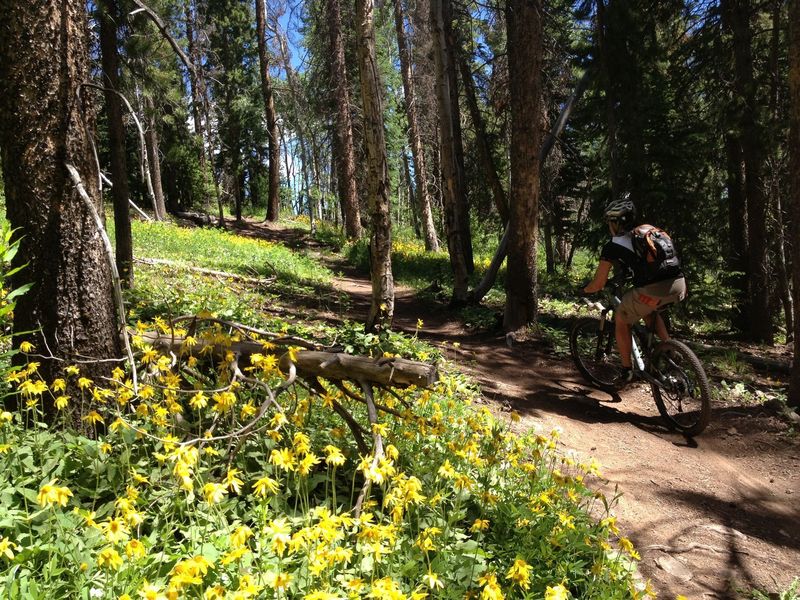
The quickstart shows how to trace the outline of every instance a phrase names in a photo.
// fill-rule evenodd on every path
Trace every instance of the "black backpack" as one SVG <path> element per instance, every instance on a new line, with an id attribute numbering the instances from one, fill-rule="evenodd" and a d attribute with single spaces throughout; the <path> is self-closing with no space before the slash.
<path id="1" fill-rule="evenodd" d="M 651 276 L 660 278 L 677 277 L 681 272 L 680 261 L 674 243 L 668 234 L 663 230 L 648 224 L 643 224 L 633 229 L 633 247 L 637 256 L 646 266 L 647 273 Z"/>

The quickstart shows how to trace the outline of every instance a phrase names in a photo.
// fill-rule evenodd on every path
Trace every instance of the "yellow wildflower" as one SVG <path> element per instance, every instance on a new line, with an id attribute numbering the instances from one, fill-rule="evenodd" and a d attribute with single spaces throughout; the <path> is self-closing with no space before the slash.
<path id="1" fill-rule="evenodd" d="M 237 475 L 242 472 L 238 469 L 234 468 L 228 471 L 225 479 L 225 485 L 229 491 L 231 491 L 237 494 L 241 493 L 241 487 L 244 482 Z"/>
<path id="2" fill-rule="evenodd" d="M 125 552 L 128 557 L 132 559 L 136 559 L 144 557 L 146 553 L 145 545 L 140 541 L 136 539 L 133 539 L 127 542 L 125 549 Z"/>
<path id="3" fill-rule="evenodd" d="M 532 568 L 524 559 L 517 558 L 509 569 L 506 575 L 506 578 L 511 580 L 516 584 L 520 586 L 523 590 L 527 590 L 529 587 Z"/>
<path id="4" fill-rule="evenodd" d="M 486 531 L 489 527 L 489 521 L 485 519 L 475 519 L 472 526 L 471 526 L 470 530 L 474 532 L 479 532 Z"/>
<path id="5" fill-rule="evenodd" d="M 115 549 L 111 548 L 105 548 L 99 552 L 97 558 L 97 563 L 99 567 L 111 570 L 116 570 L 123 564 L 123 559 Z"/>
<path id="6" fill-rule="evenodd" d="M 567 600 L 570 596 L 569 591 L 565 588 L 563 584 L 559 584 L 553 587 L 548 586 L 545 593 L 545 600 Z"/>
<path id="7" fill-rule="evenodd" d="M 102 524 L 101 528 L 107 540 L 111 543 L 115 543 L 127 540 L 129 534 L 129 530 L 126 524 L 119 519 L 114 518 Z"/>
<path id="8" fill-rule="evenodd" d="M 275 494 L 279 491 L 279 486 L 278 482 L 268 476 L 265 476 L 255 482 L 254 487 L 254 492 L 258 497 L 266 498 L 268 494 Z"/>
<path id="9" fill-rule="evenodd" d="M 221 502 L 225 497 L 227 493 L 224 485 L 210 482 L 203 485 L 203 492 L 206 501 L 210 504 L 215 504 Z"/>
<path id="10" fill-rule="evenodd" d="M 4 556 L 9 560 L 14 560 L 14 551 L 18 552 L 20 548 L 10 540 L 0 535 L 0 555 Z"/>

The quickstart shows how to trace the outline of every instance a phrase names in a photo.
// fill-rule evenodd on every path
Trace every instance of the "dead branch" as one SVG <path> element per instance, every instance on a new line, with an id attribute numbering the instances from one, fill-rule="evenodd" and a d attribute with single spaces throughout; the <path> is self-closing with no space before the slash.
<path id="1" fill-rule="evenodd" d="M 734 549 L 724 549 L 704 544 L 692 543 L 685 546 L 671 546 L 655 544 L 641 548 L 644 552 L 657 550 L 670 554 L 686 553 L 695 550 L 704 550 L 715 553 L 722 554 L 726 554 L 732 552 L 741 554 L 750 555 L 750 552 L 744 550 Z"/>
<path id="2" fill-rule="evenodd" d="M 356 442 L 360 454 L 366 455 L 370 452 L 363 436 L 365 430 L 345 408 L 338 401 L 332 400 L 333 410 L 345 421 L 352 433 Z M 325 396 L 327 391 L 322 384 L 319 379 L 314 379 L 310 384 L 310 388 L 315 392 L 321 396 Z"/>
<path id="3" fill-rule="evenodd" d="M 295 362 L 302 376 L 319 376 L 329 380 L 351 380 L 367 382 L 382 386 L 403 388 L 412 386 L 427 388 L 434 384 L 438 378 L 436 367 L 425 363 L 396 358 L 389 362 L 384 362 L 371 358 L 340 353 L 336 354 L 328 352 L 304 351 L 298 353 Z"/>
<path id="4" fill-rule="evenodd" d="M 103 224 L 93 202 L 83 184 L 76 168 L 69 163 L 65 163 L 66 169 L 87 209 L 92 216 L 102 240 L 107 260 L 110 266 L 114 296 L 117 307 L 117 315 L 120 332 L 129 361 L 131 365 L 133 386 L 135 393 L 138 387 L 136 370 L 133 357 L 133 353 L 128 339 L 126 321 L 126 314 L 119 276 L 111 244 Z"/>
<path id="5" fill-rule="evenodd" d="M 172 267 L 178 269 L 226 278 L 244 282 L 262 285 L 270 285 L 275 282 L 276 277 L 266 278 L 256 278 L 234 273 L 186 265 L 167 259 L 135 258 L 134 261 L 142 264 L 155 265 L 163 265 Z"/>
<path id="6" fill-rule="evenodd" d="M 155 207 L 155 194 L 153 188 L 149 170 L 146 166 L 145 162 L 146 154 L 146 146 L 144 130 L 132 106 L 125 96 L 125 95 L 116 90 L 93 83 L 89 82 L 85 82 L 79 87 L 87 87 L 100 90 L 104 92 L 109 91 L 120 97 L 126 106 L 135 124 L 139 134 L 140 146 L 140 166 L 143 177 L 146 181 L 151 200 Z"/>
<path id="7" fill-rule="evenodd" d="M 436 367 L 425 363 L 396 358 L 388 362 L 367 357 L 309 350 L 297 351 L 293 360 L 286 352 L 282 357 L 279 364 L 282 371 L 287 372 L 291 366 L 295 366 L 300 376 L 308 379 L 319 377 L 333 381 L 351 380 L 368 382 L 378 386 L 403 388 L 414 386 L 421 388 L 429 388 L 438 378 Z M 244 359 L 264 352 L 264 342 L 247 340 L 222 344 L 216 344 L 199 338 L 191 349 L 184 346 L 185 338 L 151 331 L 140 334 L 144 341 L 161 350 L 178 354 L 201 355 L 209 352 L 216 357 L 224 357 L 229 351 Z M 290 340 L 284 347 L 300 345 L 294 340 Z M 276 338 L 269 343 L 283 345 L 282 339 Z"/>
<path id="8" fill-rule="evenodd" d="M 382 436 L 378 431 L 376 427 L 378 423 L 377 412 L 374 402 L 372 389 L 369 383 L 361 381 L 361 384 L 368 410 L 368 419 L 372 430 L 374 449 L 374 454 L 371 463 L 370 471 L 376 469 L 379 465 L 384 455 Z M 372 484 L 372 479 L 365 475 L 365 481 L 360 493 L 354 506 L 354 517 L 359 519 L 364 501 L 368 495 Z"/>
<path id="9" fill-rule="evenodd" d="M 189 71 L 196 76 L 196 69 L 194 65 L 188 57 L 183 51 L 181 47 L 169 33 L 166 26 L 157 13 L 150 8 L 140 0 L 133 0 L 134 4 L 139 8 L 129 14 L 134 14 L 137 12 L 144 12 L 149 19 L 153 22 L 161 34 L 167 41 Z"/>
<path id="10" fill-rule="evenodd" d="M 337 388 L 343 392 L 347 396 L 356 401 L 366 404 L 366 400 L 362 397 L 349 390 L 340 382 L 334 382 Z M 375 402 L 376 407 L 383 412 L 387 413 L 399 418 L 403 418 L 402 414 L 395 410 Z M 384 389 L 388 389 L 392 391 L 388 388 L 381 388 Z"/>
<path id="11" fill-rule="evenodd" d="M 173 326 L 178 323 L 189 320 L 193 321 L 192 328 L 196 327 L 197 322 L 209 322 L 221 324 L 233 330 L 236 330 L 246 335 L 250 333 L 264 337 L 269 338 L 270 343 L 280 346 L 296 346 L 307 349 L 317 349 L 318 345 L 299 337 L 293 336 L 288 336 L 281 334 L 248 326 L 235 322 L 220 319 L 212 317 L 206 317 L 200 318 L 195 315 L 185 315 L 174 318 L 170 321 Z M 246 336 L 251 340 L 250 336 Z"/>

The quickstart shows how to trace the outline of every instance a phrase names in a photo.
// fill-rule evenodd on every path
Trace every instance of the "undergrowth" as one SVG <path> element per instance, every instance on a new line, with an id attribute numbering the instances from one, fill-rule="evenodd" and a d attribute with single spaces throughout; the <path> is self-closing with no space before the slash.
<path id="1" fill-rule="evenodd" d="M 295 378 L 292 366 L 304 352 L 284 334 L 314 336 L 352 351 L 392 361 L 392 355 L 434 359 L 438 354 L 413 336 L 367 336 L 353 323 L 337 329 L 264 317 L 256 300 L 241 290 L 234 293 L 212 278 L 191 274 L 170 281 L 175 297 L 136 297 L 135 367 L 116 368 L 109 380 L 93 381 L 82 375 L 80 365 L 65 364 L 62 378 L 43 382 L 38 374 L 39 350 L 26 344 L 20 367 L 2 366 L 4 387 L 18 398 L 19 411 L 0 413 L 0 589 L 8 598 L 151 598 L 302 598 L 306 600 L 357 598 L 421 599 L 426 598 L 636 598 L 652 593 L 633 579 L 638 553 L 618 531 L 606 498 L 586 484 L 599 474 L 599 465 L 556 453 L 558 431 L 515 434 L 486 410 L 472 407 L 477 389 L 462 376 L 445 368 L 435 386 L 374 391 L 378 417 L 367 412 L 371 389 L 351 383 Z M 254 246 L 233 240 L 230 248 L 248 248 L 232 257 L 186 238 L 182 245 L 172 227 L 147 225 L 139 238 L 152 255 L 230 270 L 242 268 Z M 165 309 L 199 311 L 199 321 L 170 326 Z M 272 333 L 226 327 L 214 317 L 226 315 Z M 55 420 L 42 419 L 48 406 L 56 410 Z M 88 436 L 71 427 L 77 418 Z M 146 343 L 160 333 L 161 347 Z M 220 244 L 218 233 L 205 242 Z"/>

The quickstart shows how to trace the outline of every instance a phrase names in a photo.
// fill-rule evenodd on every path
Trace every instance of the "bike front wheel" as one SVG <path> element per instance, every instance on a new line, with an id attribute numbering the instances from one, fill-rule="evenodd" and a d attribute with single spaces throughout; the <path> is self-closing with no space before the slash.
<path id="1" fill-rule="evenodd" d="M 585 379 L 597 387 L 607 391 L 616 391 L 618 387 L 615 382 L 623 369 L 615 345 L 615 338 L 613 322 L 605 321 L 598 318 L 586 316 L 576 320 L 570 334 L 570 348 L 572 357 L 576 366 Z"/>
<path id="2" fill-rule="evenodd" d="M 688 436 L 699 435 L 707 426 L 711 417 L 710 394 L 710 385 L 702 364 L 695 354 L 684 343 L 674 340 L 669 340 L 660 343 L 653 351 L 650 364 L 650 372 L 662 385 L 651 384 L 652 390 L 656 405 L 661 415 L 670 427 Z"/>

